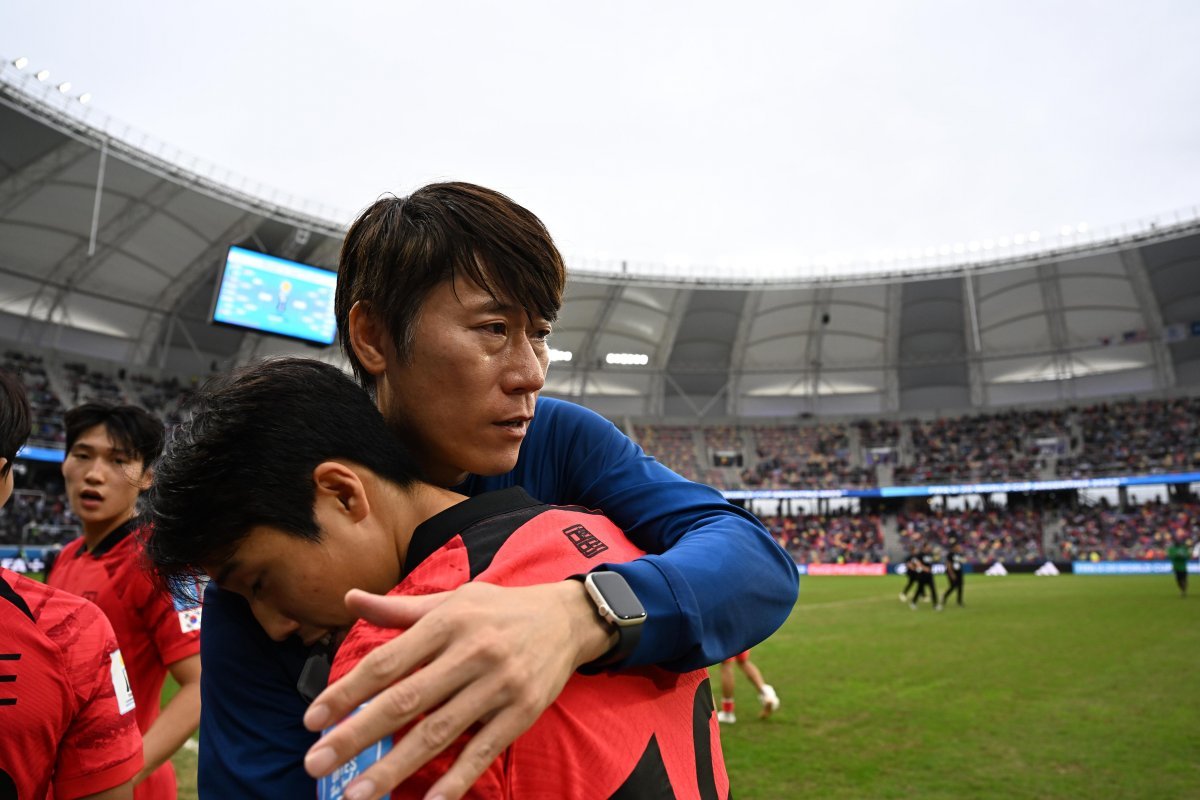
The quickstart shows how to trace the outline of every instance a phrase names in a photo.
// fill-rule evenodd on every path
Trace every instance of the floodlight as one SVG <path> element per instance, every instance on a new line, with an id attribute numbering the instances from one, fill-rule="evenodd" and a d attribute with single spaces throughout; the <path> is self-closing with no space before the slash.
<path id="1" fill-rule="evenodd" d="M 1074 232 L 1073 226 L 1068 225 L 1060 226 L 1059 234 L 1064 237 L 1069 236 Z"/>
<path id="2" fill-rule="evenodd" d="M 648 364 L 649 360 L 649 356 L 645 354 L 623 353 L 608 353 L 605 358 L 606 362 L 611 365 L 630 365 L 643 366 Z"/>
<path id="3" fill-rule="evenodd" d="M 15 59 L 12 64 L 17 70 L 21 70 L 25 68 L 29 63 L 29 58 L 22 56 Z"/>
<path id="4" fill-rule="evenodd" d="M 995 245 L 995 241 L 990 238 L 984 239 L 982 245 L 984 250 L 990 250 L 994 249 Z"/>
<path id="5" fill-rule="evenodd" d="M 1028 241 L 1032 242 L 1036 242 L 1040 240 L 1040 231 L 1033 231 L 1028 234 Z"/>
<path id="6" fill-rule="evenodd" d="M 1082 234 L 1087 232 L 1089 228 L 1088 223 L 1082 222 L 1077 225 L 1077 232 Z"/>
<path id="7" fill-rule="evenodd" d="M 48 79 L 51 73 L 47 70 L 43 69 L 35 74 L 35 78 L 40 81 L 44 81 Z"/>
<path id="8" fill-rule="evenodd" d="M 979 251 L 981 247 L 981 243 L 977 240 L 974 240 L 969 243 L 968 247 L 969 251 L 973 253 Z"/>
<path id="9" fill-rule="evenodd" d="M 71 83 L 69 81 L 65 81 L 59 84 L 58 84 L 57 88 L 61 93 L 65 94 L 69 92 L 71 87 Z"/>
<path id="10" fill-rule="evenodd" d="M 86 92 L 79 95 L 78 100 L 81 104 L 86 104 L 90 103 L 92 96 L 90 93 Z"/>
<path id="11" fill-rule="evenodd" d="M 559 350 L 552 347 L 549 352 L 549 359 L 551 363 L 558 362 L 570 362 L 573 357 L 573 353 L 570 351 Z"/>

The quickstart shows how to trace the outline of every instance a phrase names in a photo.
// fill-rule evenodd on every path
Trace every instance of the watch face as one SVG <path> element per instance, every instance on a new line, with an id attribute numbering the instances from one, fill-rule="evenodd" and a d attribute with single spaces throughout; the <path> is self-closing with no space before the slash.
<path id="1" fill-rule="evenodd" d="M 645 617 L 645 611 L 642 605 L 622 576 L 615 572 L 591 572 L 590 577 L 593 583 L 604 597 L 605 603 L 617 618 L 623 620 L 635 620 Z"/>

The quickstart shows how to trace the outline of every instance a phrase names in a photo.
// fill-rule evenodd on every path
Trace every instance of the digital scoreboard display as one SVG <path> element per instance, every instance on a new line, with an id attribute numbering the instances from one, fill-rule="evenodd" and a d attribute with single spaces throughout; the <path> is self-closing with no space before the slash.
<path id="1" fill-rule="evenodd" d="M 306 264 L 272 256 L 231 245 L 219 275 L 210 318 L 213 324 L 225 325 L 322 345 L 332 345 L 336 334 L 334 307 L 336 273 Z"/>

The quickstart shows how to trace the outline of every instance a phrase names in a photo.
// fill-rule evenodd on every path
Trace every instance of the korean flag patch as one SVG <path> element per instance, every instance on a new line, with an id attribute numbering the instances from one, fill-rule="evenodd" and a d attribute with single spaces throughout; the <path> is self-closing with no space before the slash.
<path id="1" fill-rule="evenodd" d="M 199 606 L 177 612 L 181 631 L 184 633 L 189 633 L 199 631 L 201 627 L 201 622 L 202 610 Z"/>

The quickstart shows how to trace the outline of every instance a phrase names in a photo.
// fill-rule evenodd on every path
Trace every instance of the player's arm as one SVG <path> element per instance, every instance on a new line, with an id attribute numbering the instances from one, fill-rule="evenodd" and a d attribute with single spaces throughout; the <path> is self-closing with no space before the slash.
<path id="1" fill-rule="evenodd" d="M 438 732 L 438 736 L 406 735 L 389 756 L 366 772 L 381 792 L 395 786 L 471 724 L 485 721 L 454 766 L 433 789 L 449 799 L 460 797 L 486 765 L 532 723 L 556 697 L 575 668 L 603 654 L 615 635 L 598 622 L 596 611 L 577 580 L 515 589 L 469 585 L 444 595 L 358 599 L 356 609 L 377 624 L 411 628 L 382 647 L 316 699 L 304 719 L 310 730 L 325 728 L 377 694 L 379 698 L 312 747 L 305 763 L 310 774 L 320 776 L 431 707 L 421 730 Z M 649 614 L 639 648 L 616 668 L 650 663 L 681 671 L 707 666 L 762 641 L 784 622 L 798 594 L 798 575 L 793 562 L 752 515 L 729 504 L 716 490 L 684 480 L 646 455 L 610 423 L 586 409 L 561 403 L 554 414 L 544 415 L 539 424 L 558 426 L 546 451 L 523 456 L 557 468 L 532 488 L 542 501 L 579 504 L 604 511 L 650 556 L 610 568 L 624 576 Z"/>
<path id="2" fill-rule="evenodd" d="M 76 800 L 80 798 L 132 798 L 132 781 L 143 763 L 142 740 L 136 724 L 133 697 L 110 623 L 97 607 L 76 598 L 71 599 L 82 604 L 74 614 L 80 631 L 71 646 L 63 649 L 63 659 L 68 668 L 67 674 L 79 702 L 58 748 L 52 795 L 60 800 Z"/>
<path id="3" fill-rule="evenodd" d="M 158 717 L 143 737 L 144 766 L 135 779 L 135 784 L 141 782 L 182 747 L 184 743 L 198 727 L 200 718 L 200 654 L 195 654 L 169 664 L 167 670 L 180 686 L 179 690 L 161 710 Z"/>

